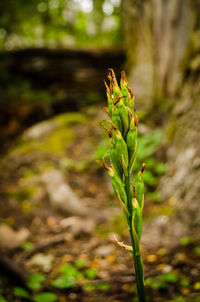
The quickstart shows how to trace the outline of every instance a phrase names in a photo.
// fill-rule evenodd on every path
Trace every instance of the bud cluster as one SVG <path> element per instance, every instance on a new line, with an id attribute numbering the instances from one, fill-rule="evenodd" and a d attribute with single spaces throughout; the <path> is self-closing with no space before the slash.
<path id="1" fill-rule="evenodd" d="M 109 81 L 109 85 L 105 82 L 107 93 L 108 107 L 103 108 L 110 118 L 111 119 L 101 123 L 108 135 L 109 139 L 109 149 L 108 153 L 109 155 L 110 165 L 107 164 L 104 159 L 97 162 L 106 169 L 112 180 L 113 189 L 119 200 L 123 211 L 125 213 L 130 231 L 130 220 L 131 222 L 131 229 L 134 234 L 134 238 L 139 242 L 142 231 L 142 213 L 144 201 L 144 186 L 142 176 L 145 169 L 145 164 L 143 164 L 141 170 L 134 179 L 133 184 L 130 183 L 130 175 L 132 171 L 136 157 L 138 134 L 137 125 L 138 127 L 138 118 L 134 106 L 134 96 L 132 91 L 128 86 L 125 73 L 126 72 L 122 71 L 120 84 L 119 86 L 114 72 L 111 68 L 108 77 Z"/>

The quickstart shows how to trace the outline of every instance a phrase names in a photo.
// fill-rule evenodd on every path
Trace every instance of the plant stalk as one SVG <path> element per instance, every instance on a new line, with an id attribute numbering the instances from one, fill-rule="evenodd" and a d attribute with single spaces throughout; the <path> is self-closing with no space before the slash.
<path id="1" fill-rule="evenodd" d="M 135 241 L 133 235 L 132 223 L 130 220 L 130 226 L 129 224 L 130 229 L 130 233 L 131 241 L 133 249 L 132 255 L 133 255 L 135 271 L 137 288 L 138 298 L 139 302 L 146 302 L 146 296 L 144 282 L 144 275 L 143 264 L 140 251 L 139 243 L 138 242 L 138 247 L 135 243 Z"/>
<path id="2" fill-rule="evenodd" d="M 137 236 L 136 232 L 134 237 L 134 234 L 135 230 L 133 230 L 132 219 L 133 219 L 132 214 L 127 220 L 129 228 L 130 238 L 131 236 L 131 242 L 133 250 L 132 254 L 134 262 L 135 271 L 137 288 L 138 298 L 139 302 L 146 302 L 146 296 L 144 282 L 144 275 L 143 264 L 140 250 L 139 241 L 137 237 Z M 128 173 L 128 174 L 125 178 L 125 186 L 127 194 L 129 211 L 130 209 L 132 213 L 132 194 L 130 188 L 130 173 Z"/>

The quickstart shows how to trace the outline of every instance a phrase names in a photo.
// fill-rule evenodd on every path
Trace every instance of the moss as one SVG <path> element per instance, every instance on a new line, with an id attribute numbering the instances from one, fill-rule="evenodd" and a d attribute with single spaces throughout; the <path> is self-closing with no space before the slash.
<path id="1" fill-rule="evenodd" d="M 24 188 L 19 187 L 15 187 L 15 188 L 8 191 L 9 196 L 15 199 L 20 202 L 22 202 L 26 200 L 30 200 L 35 194 L 37 190 L 37 187 L 33 186 L 28 186 L 26 187 L 22 187 Z"/>
<path id="2" fill-rule="evenodd" d="M 127 230 L 125 217 L 120 214 L 113 217 L 109 220 L 107 224 L 101 225 L 96 228 L 96 233 L 101 237 L 106 237 L 111 233 L 116 233 L 120 236 L 122 237 L 126 235 L 127 235 Z"/>
<path id="3" fill-rule="evenodd" d="M 89 118 L 85 115 L 78 112 L 74 112 L 70 113 L 67 113 L 61 114 L 57 116 L 53 119 L 54 121 L 59 123 L 61 127 L 62 126 L 70 126 L 78 124 L 87 124 L 89 122 Z"/>
<path id="4" fill-rule="evenodd" d="M 17 144 L 13 146 L 11 150 L 10 150 L 12 155 L 23 155 L 39 153 L 43 152 L 48 153 L 64 153 L 66 146 L 66 144 L 74 140 L 75 137 L 72 131 L 71 127 L 77 124 L 86 124 L 89 122 L 89 118 L 84 115 L 80 113 L 67 113 L 56 116 L 51 122 L 56 122 L 58 125 L 55 130 L 52 131 L 41 139 L 32 139 L 26 140 L 22 138 L 18 140 Z"/>
<path id="5" fill-rule="evenodd" d="M 175 208 L 171 206 L 167 205 L 160 206 L 159 204 L 159 206 L 154 208 L 150 213 L 144 215 L 144 219 L 147 221 L 150 221 L 159 216 L 166 216 L 171 217 L 175 215 Z"/>
<path id="6" fill-rule="evenodd" d="M 171 121 L 167 129 L 166 134 L 169 141 L 172 141 L 175 136 L 177 124 L 175 119 Z"/>
<path id="7" fill-rule="evenodd" d="M 63 153 L 65 150 L 67 142 L 68 143 L 74 140 L 74 135 L 68 129 L 62 128 L 51 133 L 43 142 L 38 145 L 38 151 L 44 151 L 54 153 Z"/>

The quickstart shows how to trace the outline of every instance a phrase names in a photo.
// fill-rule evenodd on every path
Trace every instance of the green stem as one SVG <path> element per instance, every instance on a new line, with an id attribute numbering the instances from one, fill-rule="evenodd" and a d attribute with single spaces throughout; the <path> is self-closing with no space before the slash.
<path id="1" fill-rule="evenodd" d="M 132 193 L 130 189 L 130 175 L 129 173 L 126 177 L 125 175 L 125 189 L 127 194 L 128 206 L 129 213 L 132 213 Z"/>
<path id="2" fill-rule="evenodd" d="M 138 298 L 139 302 L 146 302 L 146 296 L 144 282 L 144 275 L 143 264 L 140 252 L 139 242 L 136 243 L 134 239 L 132 225 L 132 218 L 129 222 L 130 233 L 131 241 L 133 249 L 133 253 L 132 253 L 134 261 L 135 271 L 136 278 L 137 290 Z"/>
<path id="3" fill-rule="evenodd" d="M 140 252 L 139 240 L 138 239 L 136 234 L 136 232 L 134 237 L 134 234 L 135 230 L 133 230 L 132 219 L 132 214 L 131 216 L 127 218 L 131 240 L 133 251 L 132 253 L 134 261 L 136 279 L 137 289 L 138 298 L 139 302 L 146 302 L 146 296 L 144 282 L 144 275 L 143 264 Z M 125 177 L 125 187 L 127 195 L 128 203 L 128 207 L 129 213 L 132 213 L 132 193 L 130 187 L 130 173 L 127 174 L 129 175 Z"/>

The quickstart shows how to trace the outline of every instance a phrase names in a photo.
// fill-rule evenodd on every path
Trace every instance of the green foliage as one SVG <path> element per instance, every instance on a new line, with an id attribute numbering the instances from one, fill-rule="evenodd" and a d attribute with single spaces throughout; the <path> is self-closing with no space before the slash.
<path id="1" fill-rule="evenodd" d="M 56 279 L 52 281 L 52 285 L 58 288 L 68 288 L 72 287 L 77 284 L 77 279 L 80 275 L 79 271 L 73 266 L 70 264 L 65 264 L 61 267 L 60 272 L 61 270 L 61 275 Z"/>
<path id="2" fill-rule="evenodd" d="M 76 281 L 74 277 L 67 277 L 63 275 L 57 278 L 57 279 L 52 281 L 52 284 L 53 286 L 61 289 L 73 287 L 75 284 L 76 286 Z"/>
<path id="3" fill-rule="evenodd" d="M 85 267 L 85 261 L 82 259 L 77 259 L 75 262 L 75 266 L 79 269 L 81 269 Z"/>
<path id="4" fill-rule="evenodd" d="M 110 287 L 110 285 L 106 283 L 102 284 L 96 285 L 96 288 L 102 291 L 107 291 Z"/>
<path id="5" fill-rule="evenodd" d="M 155 130 L 150 134 L 140 135 L 138 138 L 137 160 L 134 164 L 135 173 L 138 173 L 143 162 L 147 163 L 146 164 L 147 168 L 143 176 L 144 183 L 148 189 L 147 191 L 147 195 L 150 200 L 157 201 L 159 200 L 160 196 L 158 191 L 156 191 L 156 186 L 158 182 L 160 176 L 165 173 L 166 169 L 166 164 L 162 163 L 157 160 L 155 154 L 163 138 L 162 132 Z M 105 159 L 108 159 L 109 155 L 107 152 L 108 148 L 107 136 L 103 135 L 95 151 L 95 159 L 100 160 L 105 154 Z"/>
<path id="6" fill-rule="evenodd" d="M 23 288 L 19 287 L 14 287 L 13 294 L 18 297 L 27 298 L 31 297 L 30 296 L 28 291 Z"/>
<path id="7" fill-rule="evenodd" d="M 0 296 L 0 302 L 8 302 L 1 294 Z"/>
<path id="8" fill-rule="evenodd" d="M 181 280 L 180 283 L 182 287 L 189 287 L 190 285 L 190 280 L 186 278 L 185 278 Z"/>
<path id="9" fill-rule="evenodd" d="M 174 300 L 176 302 L 186 302 L 187 301 L 185 297 L 181 296 L 176 296 Z"/>
<path id="10" fill-rule="evenodd" d="M 163 275 L 161 275 L 155 280 L 152 278 L 148 278 L 145 280 L 145 284 L 148 286 L 149 286 L 155 290 L 163 289 L 167 289 L 169 285 L 169 284 L 173 284 L 178 282 L 179 278 L 179 275 L 175 273 L 171 272 Z"/>
<path id="11" fill-rule="evenodd" d="M 191 238 L 189 237 L 182 237 L 180 240 L 180 244 L 184 246 L 186 246 L 190 244 L 191 242 Z"/>
<path id="12" fill-rule="evenodd" d="M 84 286 L 84 289 L 90 292 L 93 291 L 99 290 L 102 291 L 107 291 L 110 287 L 110 285 L 106 283 L 102 284 L 95 284 L 97 285 L 88 284 Z"/>
<path id="13" fill-rule="evenodd" d="M 30 289 L 34 290 L 38 290 L 42 288 L 43 283 L 45 280 L 45 276 L 41 273 L 31 273 L 33 274 L 29 274 L 28 278 L 28 282 L 27 284 Z"/>
<path id="14" fill-rule="evenodd" d="M 60 274 L 57 279 L 53 280 L 51 284 L 55 287 L 62 289 L 74 287 L 77 283 L 78 281 L 91 280 L 96 278 L 97 276 L 97 272 L 95 269 L 91 268 L 86 268 L 85 262 L 81 259 L 77 259 L 74 265 L 70 264 L 65 264 L 60 267 Z M 101 290 L 106 290 L 103 286 Z"/>
<path id="15" fill-rule="evenodd" d="M 58 0 L 54 1 L 46 0 L 37 0 L 33 1 L 15 0 L 14 5 L 9 2 L 0 2 L 0 48 L 10 50 L 16 47 L 31 46 L 41 46 L 46 45 L 50 47 L 79 45 L 79 46 L 91 44 L 98 45 L 102 45 L 106 46 L 112 43 L 118 44 L 121 40 L 120 35 L 119 1 L 110 1 L 106 0 L 94 1 L 90 0 L 86 1 L 78 0 Z"/>
<path id="16" fill-rule="evenodd" d="M 4 68 L 6 67 L 0 67 L 0 84 L 1 82 L 0 90 L 0 94 L 1 96 L 0 101 L 0 105 L 3 106 L 10 106 L 14 104 L 15 105 L 17 99 L 17 106 L 22 105 L 29 105 L 33 105 L 31 106 L 44 104 L 51 103 L 56 100 L 51 95 L 48 91 L 42 90 L 37 90 L 33 89 L 31 82 L 24 78 L 9 72 Z"/>
<path id="17" fill-rule="evenodd" d="M 69 277 L 76 277 L 78 275 L 78 271 L 73 265 L 69 264 L 65 264 L 61 267 L 61 271 L 64 276 Z"/>
<path id="18" fill-rule="evenodd" d="M 179 275 L 175 273 L 171 272 L 172 273 L 165 274 L 160 276 L 159 279 L 161 282 L 172 283 L 176 283 L 179 279 Z"/>
<path id="19" fill-rule="evenodd" d="M 200 246 L 196 246 L 196 248 L 195 246 L 193 250 L 196 255 L 200 256 Z"/>
<path id="20" fill-rule="evenodd" d="M 26 251 L 31 250 L 33 248 L 33 244 L 32 243 L 27 241 L 28 242 L 24 242 L 21 246 L 22 249 Z"/>
<path id="21" fill-rule="evenodd" d="M 95 279 L 97 275 L 97 274 L 96 270 L 92 268 L 88 268 L 85 272 L 85 276 L 89 279 Z"/>
<path id="22" fill-rule="evenodd" d="M 34 296 L 33 299 L 34 302 L 52 302 L 57 301 L 57 295 L 53 293 L 49 292 L 42 292 L 44 293 L 40 293 Z"/>

